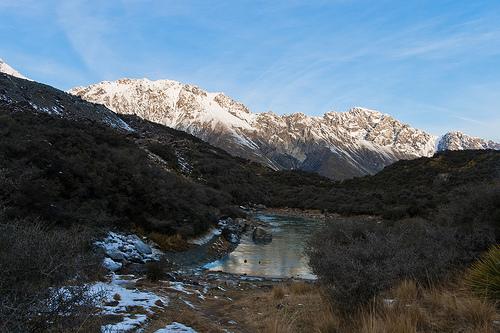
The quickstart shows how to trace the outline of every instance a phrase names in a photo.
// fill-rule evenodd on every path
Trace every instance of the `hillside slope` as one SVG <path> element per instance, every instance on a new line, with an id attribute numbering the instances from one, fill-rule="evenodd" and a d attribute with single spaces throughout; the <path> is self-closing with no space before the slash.
<path id="1" fill-rule="evenodd" d="M 105 81 L 86 87 L 78 87 L 68 91 L 89 101 L 103 104 L 119 114 L 132 114 L 148 120 L 190 133 L 235 155 L 263 163 L 274 169 L 289 170 L 298 169 L 315 172 L 334 179 L 345 179 L 378 172 L 387 165 L 401 159 L 410 159 L 423 156 L 432 156 L 436 151 L 466 149 L 500 149 L 500 144 L 472 137 L 456 132 L 449 133 L 439 138 L 414 128 L 380 112 L 363 108 L 354 108 L 346 112 L 329 112 L 320 117 L 312 117 L 299 113 L 279 116 L 271 112 L 253 113 L 244 105 L 221 93 L 209 93 L 195 86 L 170 80 L 121 79 L 116 81 Z"/>
<path id="2" fill-rule="evenodd" d="M 276 171 L 257 163 L 231 156 L 223 150 L 212 146 L 194 136 L 133 116 L 125 116 L 124 119 L 135 128 L 139 138 L 136 142 L 163 159 L 174 169 L 194 181 L 231 194 L 233 204 L 261 203 L 273 207 L 290 207 L 306 209 L 317 209 L 346 214 L 374 214 L 389 217 L 411 216 L 431 214 L 436 207 L 451 200 L 454 196 L 459 194 L 461 188 L 487 185 L 500 180 L 500 152 L 495 150 L 471 150 L 439 152 L 433 156 L 395 162 L 378 173 L 345 181 L 334 181 L 316 174 L 297 170 L 289 171 Z"/>
<path id="3" fill-rule="evenodd" d="M 151 160 L 146 152 L 138 147 L 130 135 L 87 120 L 74 121 L 36 112 L 27 107 L 4 105 L 0 101 L 0 206 L 11 218 L 38 217 L 50 224 L 66 225 L 81 224 L 100 226 L 116 226 L 124 228 L 140 227 L 150 231 L 158 231 L 166 234 L 179 233 L 186 236 L 191 236 L 204 231 L 219 217 L 223 208 L 231 203 L 229 195 L 194 182 L 159 166 Z"/>
<path id="4" fill-rule="evenodd" d="M 219 217 L 228 214 L 238 214 L 232 206 L 259 202 L 272 207 L 291 207 L 307 209 L 319 209 L 348 214 L 374 214 L 391 216 L 422 215 L 431 213 L 436 206 L 451 199 L 461 187 L 479 185 L 498 181 L 500 173 L 500 152 L 493 150 L 469 150 L 440 152 L 434 156 L 396 162 L 374 175 L 337 182 L 314 173 L 295 170 L 278 171 L 246 159 L 235 157 L 225 151 L 191 135 L 135 116 L 123 116 L 124 120 L 105 107 L 86 102 L 51 87 L 0 73 L 0 167 L 1 173 L 0 202 L 13 216 L 34 215 L 58 223 L 137 224 L 152 230 L 190 235 L 201 232 Z M 45 112 L 52 105 L 63 105 L 62 112 Z"/>
<path id="5" fill-rule="evenodd" d="M 100 104 L 96 104 L 85 101 L 78 97 L 66 93 L 53 87 L 0 72 L 0 102 L 4 105 L 11 105 L 18 106 L 24 109 L 32 109 L 38 112 L 44 113 L 58 117 L 77 121 L 84 120 L 101 123 L 116 128 L 127 131 L 131 131 L 131 128 L 116 114 Z"/>

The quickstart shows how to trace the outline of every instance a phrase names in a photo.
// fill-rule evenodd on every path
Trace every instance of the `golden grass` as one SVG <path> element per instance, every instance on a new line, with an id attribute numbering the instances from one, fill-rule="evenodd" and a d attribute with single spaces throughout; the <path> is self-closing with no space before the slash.
<path id="1" fill-rule="evenodd" d="M 293 314 L 289 314 L 285 313 L 281 315 L 276 315 L 269 318 L 266 322 L 266 327 L 264 331 L 266 333 L 288 333 L 294 331 L 294 322 L 295 320 Z"/>
<path id="2" fill-rule="evenodd" d="M 390 292 L 388 296 L 396 301 L 391 305 L 375 300 L 368 311 L 364 311 L 354 320 L 361 323 L 359 329 L 351 332 L 373 333 L 422 332 L 461 332 L 494 333 L 493 321 L 498 319 L 498 314 L 495 305 L 477 297 L 467 290 L 458 288 L 458 286 L 439 287 L 427 289 L 421 288 L 411 281 L 404 281 Z"/>
<path id="3" fill-rule="evenodd" d="M 188 242 L 179 234 L 171 235 L 162 234 L 157 232 L 152 232 L 147 235 L 147 237 L 156 243 L 162 250 L 175 251 L 180 251 L 187 250 L 189 246 Z"/>
<path id="4" fill-rule="evenodd" d="M 289 291 L 293 294 L 300 295 L 312 292 L 314 291 L 315 285 L 311 284 L 312 283 L 300 282 L 294 282 L 288 286 Z"/>
<path id="5" fill-rule="evenodd" d="M 411 302 L 417 299 L 418 295 L 418 287 L 415 281 L 409 280 L 404 280 L 404 281 L 394 288 L 393 289 L 391 293 L 394 298 L 398 300 L 398 302 Z"/>
<path id="6" fill-rule="evenodd" d="M 289 284 L 282 284 L 274 286 L 268 297 L 260 299 L 261 303 L 258 306 L 259 312 L 264 315 L 263 326 L 258 329 L 258 331 L 269 333 L 310 332 L 325 333 L 337 332 L 336 328 L 338 324 L 329 304 L 322 295 L 320 289 L 317 284 L 301 282 L 293 282 Z M 265 302 L 265 306 L 261 305 Z"/>
<path id="7" fill-rule="evenodd" d="M 148 238 L 157 244 L 162 250 L 173 251 L 183 251 L 189 249 L 189 243 L 179 234 L 170 235 L 164 234 L 157 232 L 152 232 L 150 233 L 145 231 L 143 227 L 135 225 L 130 230 L 138 235 L 143 236 Z"/>
<path id="8" fill-rule="evenodd" d="M 276 285 L 278 286 L 274 286 L 272 290 L 272 298 L 276 300 L 280 300 L 284 298 L 285 296 L 285 290 L 284 286 L 280 285 Z"/>
<path id="9" fill-rule="evenodd" d="M 318 287 L 312 284 L 302 283 L 275 286 L 266 301 L 272 305 L 277 303 L 286 305 L 280 310 L 274 310 L 272 306 L 264 309 L 268 312 L 265 322 L 265 327 L 259 331 L 274 333 L 288 332 L 351 333 L 398 333 L 437 332 L 450 333 L 454 332 L 481 333 L 495 333 L 494 321 L 500 319 L 495 304 L 476 296 L 461 285 L 450 284 L 445 287 L 423 288 L 410 279 L 402 282 L 386 294 L 378 296 L 367 306 L 349 316 L 337 314 L 323 297 Z M 290 306 L 298 302 L 302 303 L 303 307 Z M 258 305 L 263 313 L 263 305 Z M 388 303 L 388 299 L 394 300 Z"/>

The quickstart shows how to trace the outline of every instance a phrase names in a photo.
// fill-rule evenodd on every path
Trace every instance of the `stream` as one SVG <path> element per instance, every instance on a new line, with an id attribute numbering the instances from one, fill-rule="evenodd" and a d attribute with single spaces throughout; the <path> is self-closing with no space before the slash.
<path id="1" fill-rule="evenodd" d="M 308 258 L 304 251 L 310 237 L 324 225 L 324 221 L 314 220 L 301 217 L 296 217 L 258 214 L 254 217 L 267 224 L 267 229 L 272 232 L 272 242 L 265 244 L 257 244 L 253 242 L 251 232 L 245 233 L 236 249 L 220 260 L 208 264 L 203 267 L 213 271 L 220 271 L 233 274 L 245 274 L 251 276 L 259 276 L 271 278 L 287 278 L 316 279 L 308 264 Z"/>

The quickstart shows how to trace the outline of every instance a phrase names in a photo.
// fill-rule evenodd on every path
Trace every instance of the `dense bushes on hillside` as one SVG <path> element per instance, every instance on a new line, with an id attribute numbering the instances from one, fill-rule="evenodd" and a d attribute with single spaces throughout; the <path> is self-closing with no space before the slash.
<path id="1" fill-rule="evenodd" d="M 439 213 L 431 219 L 407 218 L 395 221 L 359 217 L 355 218 L 334 220 L 329 223 L 327 228 L 313 238 L 310 244 L 310 265 L 327 288 L 334 303 L 341 309 L 350 310 L 368 301 L 379 292 L 387 289 L 404 279 L 413 279 L 425 284 L 441 278 L 453 269 L 469 263 L 476 258 L 491 245 L 497 242 L 496 230 L 500 221 L 497 214 L 500 207 L 499 195 L 500 183 L 472 187 L 459 199 L 441 208 Z"/>
<path id="2" fill-rule="evenodd" d="M 298 171 L 274 171 L 256 163 L 232 156 L 189 134 L 146 121 L 134 116 L 126 116 L 125 120 L 138 130 L 139 142 L 168 162 L 169 166 L 174 169 L 178 163 L 178 155 L 182 156 L 189 164 L 192 170 L 184 175 L 195 181 L 230 194 L 234 204 L 259 203 L 274 207 L 289 207 L 307 209 L 318 209 L 346 214 L 376 214 L 391 219 L 407 217 L 426 216 L 436 211 L 437 207 L 453 201 L 449 193 L 466 184 L 474 184 L 500 178 L 500 151 L 464 151 L 442 152 L 433 157 L 397 162 L 387 167 L 376 175 L 357 178 L 341 182 L 336 182 L 313 173 Z"/>
<path id="3" fill-rule="evenodd" d="M 0 112 L 0 200 L 7 208 L 7 214 L 12 217 L 37 216 L 44 220 L 60 225 L 75 223 L 124 226 L 135 224 L 147 229 L 167 233 L 179 232 L 185 235 L 192 235 L 203 231 L 215 220 L 220 208 L 230 203 L 230 197 L 224 193 L 196 183 L 165 170 L 150 161 L 144 151 L 138 148 L 135 143 L 124 135 L 104 126 L 83 122 L 75 122 L 29 112 L 4 112 Z"/>
<path id="4" fill-rule="evenodd" d="M 489 181 L 493 181 L 500 178 L 500 151 L 447 151 L 430 158 L 422 158 L 406 161 L 399 161 L 387 167 L 376 175 L 357 178 L 342 182 L 315 181 L 310 186 L 303 184 L 296 186 L 287 180 L 282 171 L 270 177 L 276 179 L 276 186 L 271 187 L 272 191 L 270 205 L 303 208 L 315 208 L 349 215 L 362 214 L 371 214 L 380 215 L 390 219 L 397 219 L 405 217 L 427 216 L 434 213 L 438 207 L 453 201 L 455 196 L 460 199 L 460 192 L 454 191 L 467 184 L 472 185 Z M 311 179 L 310 175 L 304 174 L 300 176 Z M 294 172 L 295 178 L 300 177 Z"/>
<path id="5" fill-rule="evenodd" d="M 436 157 L 397 162 L 377 174 L 342 182 L 334 182 L 318 175 L 300 171 L 274 171 L 261 165 L 232 156 L 188 134 L 132 117 L 125 118 L 138 131 L 128 136 L 101 125 L 60 119 L 27 111 L 13 113 L 7 106 L 0 116 L 0 201 L 7 205 L 11 216 L 37 216 L 57 224 L 65 224 L 70 222 L 129 225 L 134 223 L 148 230 L 189 235 L 201 232 L 223 211 L 232 211 L 227 206 L 251 203 L 262 203 L 269 206 L 316 209 L 347 214 L 376 214 L 392 219 L 421 216 L 426 217 L 460 194 L 458 189 L 462 186 L 495 179 L 500 176 L 500 151 L 465 151 L 440 153 Z M 167 164 L 157 163 L 147 156 L 151 153 L 162 158 Z"/>

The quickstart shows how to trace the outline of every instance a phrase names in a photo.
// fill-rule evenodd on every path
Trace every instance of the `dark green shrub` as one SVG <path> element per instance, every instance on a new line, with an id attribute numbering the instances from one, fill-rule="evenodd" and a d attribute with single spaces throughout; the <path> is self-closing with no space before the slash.
<path id="1" fill-rule="evenodd" d="M 204 232 L 208 226 L 216 221 L 220 207 L 230 205 L 231 199 L 229 195 L 197 183 L 168 171 L 152 162 L 147 155 L 130 137 L 106 127 L 82 121 L 76 122 L 27 111 L 20 113 L 3 111 L 0 115 L 10 120 L 2 123 L 2 134 L 0 138 L 0 203 L 5 204 L 9 217 L 38 217 L 57 225 L 80 224 L 129 226 L 135 224 L 149 231 L 159 231 L 172 234 L 178 232 L 188 236 Z M 164 154 L 169 154 L 169 149 L 162 147 Z"/>
<path id="2" fill-rule="evenodd" d="M 423 283 L 427 283 L 443 277 L 452 269 L 468 263 L 478 252 L 480 246 L 487 246 L 495 241 L 493 230 L 486 228 L 478 228 L 465 235 L 462 229 L 456 226 L 444 226 L 421 219 L 407 219 L 390 223 L 371 219 L 353 218 L 331 221 L 326 228 L 312 239 L 309 250 L 310 266 L 328 291 L 331 300 L 342 310 L 349 311 L 367 302 L 378 293 L 389 288 L 404 279 L 413 279 Z M 483 240 L 478 244 L 477 239 Z"/>

